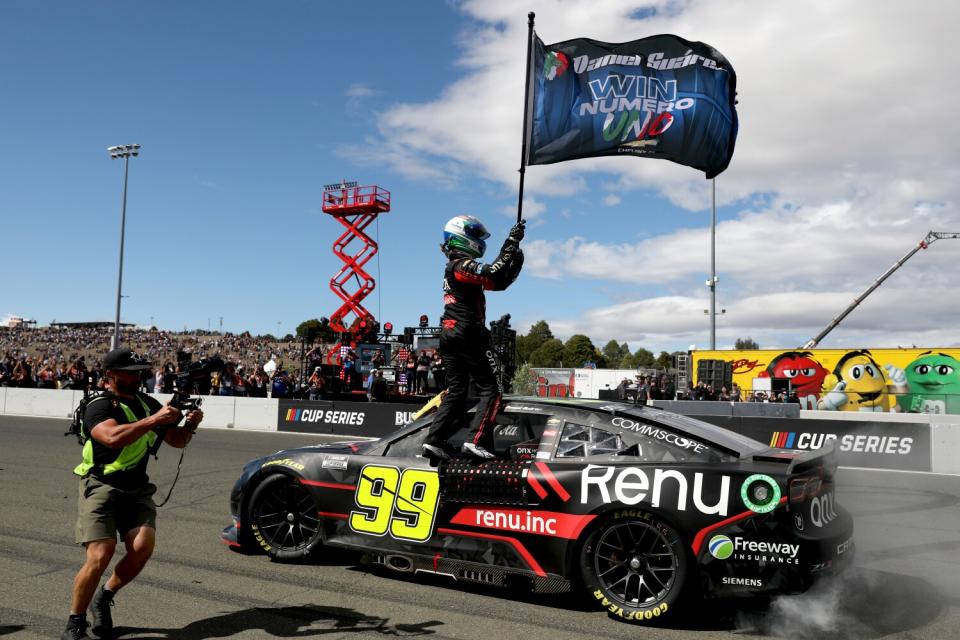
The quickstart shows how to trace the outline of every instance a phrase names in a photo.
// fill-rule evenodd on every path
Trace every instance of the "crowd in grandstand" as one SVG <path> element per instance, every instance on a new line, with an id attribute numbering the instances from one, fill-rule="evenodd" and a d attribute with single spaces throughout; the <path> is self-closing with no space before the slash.
<path id="1" fill-rule="evenodd" d="M 251 335 L 184 333 L 153 330 L 129 329 L 123 331 L 121 342 L 157 366 L 152 384 L 145 380 L 145 385 L 152 393 L 156 387 L 169 389 L 175 376 L 179 353 L 188 353 L 193 361 L 217 355 L 229 363 L 223 373 L 212 380 L 212 392 L 228 395 L 267 395 L 265 385 L 277 385 L 277 392 L 284 392 L 283 386 L 292 388 L 303 355 L 301 343 Z M 96 387 L 101 378 L 100 359 L 109 349 L 113 327 L 45 327 L 41 328 L 0 328 L 0 386 L 76 389 Z M 292 363 L 292 371 L 284 366 L 284 362 Z M 271 379 L 264 367 L 274 373 Z"/>

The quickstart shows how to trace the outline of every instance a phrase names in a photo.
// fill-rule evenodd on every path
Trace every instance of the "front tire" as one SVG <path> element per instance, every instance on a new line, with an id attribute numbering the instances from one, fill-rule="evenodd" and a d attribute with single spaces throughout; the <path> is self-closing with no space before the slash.
<path id="1" fill-rule="evenodd" d="M 248 510 L 251 534 L 254 539 L 273 560 L 292 561 L 306 558 L 314 554 L 322 545 L 321 524 L 318 513 L 319 509 L 312 495 L 296 478 L 286 474 L 275 474 L 265 478 L 253 492 Z"/>
<path id="2" fill-rule="evenodd" d="M 590 597 L 615 617 L 630 622 L 647 622 L 670 615 L 681 598 L 689 569 L 689 561 L 680 537 L 674 529 L 651 514 L 629 510 L 615 512 L 587 536 L 580 554 L 580 569 L 584 585 Z"/>

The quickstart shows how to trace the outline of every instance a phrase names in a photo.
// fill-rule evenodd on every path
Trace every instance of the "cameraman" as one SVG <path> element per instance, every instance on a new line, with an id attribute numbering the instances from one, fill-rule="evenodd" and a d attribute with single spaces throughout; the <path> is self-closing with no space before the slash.
<path id="1" fill-rule="evenodd" d="M 176 448 L 183 448 L 189 443 L 204 415 L 198 410 L 190 411 L 182 428 L 163 428 L 176 426 L 182 418 L 181 410 L 169 405 L 163 406 L 153 398 L 137 392 L 141 373 L 151 366 L 125 347 L 108 352 L 103 362 L 107 392 L 87 404 L 83 420 L 83 428 L 88 437 L 83 449 L 83 461 L 73 471 L 80 477 L 76 541 L 86 547 L 85 562 L 76 576 L 73 587 L 70 618 L 61 638 L 73 640 L 88 638 L 85 612 L 89 604 L 93 618 L 92 632 L 101 638 L 112 637 L 113 629 L 110 607 L 115 593 L 138 575 L 152 554 L 155 542 L 156 508 L 152 497 L 156 490 L 146 474 L 148 451 L 158 436 L 158 427 L 163 435 L 163 441 Z M 127 550 L 102 588 L 97 587 L 115 552 L 118 532 Z"/>

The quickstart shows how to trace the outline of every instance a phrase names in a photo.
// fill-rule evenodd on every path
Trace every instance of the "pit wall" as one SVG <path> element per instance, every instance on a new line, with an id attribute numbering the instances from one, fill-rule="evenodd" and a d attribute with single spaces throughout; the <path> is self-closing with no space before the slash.
<path id="1" fill-rule="evenodd" d="M 960 415 L 857 413 L 799 410 L 796 405 L 761 403 L 695 402 L 655 401 L 656 406 L 710 422 L 751 437 L 771 446 L 813 449 L 830 440 L 834 440 L 840 465 L 882 469 L 960 474 Z M 270 399 L 204 396 L 203 409 L 205 416 L 202 428 L 229 428 L 254 431 L 282 431 L 333 434 L 348 437 L 379 437 L 397 428 L 397 421 L 408 419 L 411 406 L 380 403 L 287 401 Z M 58 418 L 70 418 L 83 394 L 77 391 L 6 388 L 0 387 L 0 415 Z M 169 395 L 154 394 L 159 401 L 167 402 Z"/>

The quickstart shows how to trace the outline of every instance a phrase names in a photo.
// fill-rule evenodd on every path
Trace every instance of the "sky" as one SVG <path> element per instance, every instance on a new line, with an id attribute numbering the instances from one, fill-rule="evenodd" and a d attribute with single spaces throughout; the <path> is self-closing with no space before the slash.
<path id="1" fill-rule="evenodd" d="M 536 33 L 547 44 L 580 37 L 618 43 L 665 32 L 706 42 L 722 52 L 737 71 L 740 129 L 731 167 L 716 179 L 717 348 L 748 336 L 767 349 L 803 345 L 931 231 L 960 232 L 960 85 L 955 78 L 953 40 L 960 23 L 960 5 L 952 2 L 783 1 L 491 0 L 399 2 L 38 2 L 8 0 L 0 5 L 0 224 L 6 267 L 0 277 L 0 321 L 12 315 L 49 322 L 114 320 L 116 298 L 123 161 L 110 159 L 107 146 L 139 142 L 143 153 L 130 160 L 121 321 L 164 328 L 290 334 L 302 320 L 331 315 L 340 304 L 328 285 L 341 266 L 330 247 L 343 228 L 320 208 L 323 185 L 345 179 L 390 190 L 393 208 L 369 228 L 381 249 L 368 266 L 378 285 L 364 303 L 380 321 L 408 327 L 425 313 L 434 325 L 442 309 L 442 227 L 455 214 L 477 215 L 492 232 L 490 258 L 516 218 L 528 10 L 536 11 Z M 488 294 L 488 320 L 509 312 L 521 332 L 543 319 L 560 339 L 584 332 L 598 347 L 613 339 L 657 352 L 709 347 L 710 183 L 695 169 L 660 160 L 608 157 L 527 168 L 523 211 L 528 222 L 524 271 L 510 290 Z M 822 347 L 958 347 L 960 240 L 944 239 L 917 253 L 820 343 Z"/>

